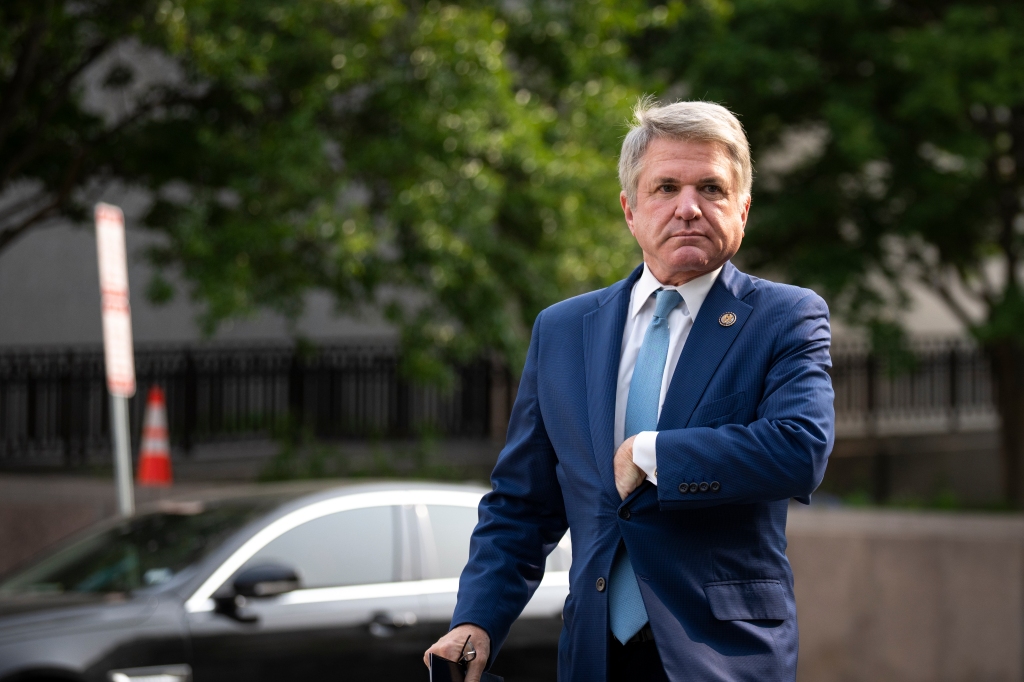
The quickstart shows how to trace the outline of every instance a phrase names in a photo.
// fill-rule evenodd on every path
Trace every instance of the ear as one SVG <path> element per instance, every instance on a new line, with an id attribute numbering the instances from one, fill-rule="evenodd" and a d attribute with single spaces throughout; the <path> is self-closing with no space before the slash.
<path id="1" fill-rule="evenodd" d="M 632 208 L 629 205 L 627 195 L 625 191 L 620 191 L 620 203 L 624 212 L 625 220 L 630 231 L 635 237 L 634 226 L 634 217 Z"/>
<path id="2" fill-rule="evenodd" d="M 743 200 L 743 203 L 741 211 L 741 228 L 745 231 L 745 226 L 748 218 L 750 205 L 753 197 L 748 193 Z"/>

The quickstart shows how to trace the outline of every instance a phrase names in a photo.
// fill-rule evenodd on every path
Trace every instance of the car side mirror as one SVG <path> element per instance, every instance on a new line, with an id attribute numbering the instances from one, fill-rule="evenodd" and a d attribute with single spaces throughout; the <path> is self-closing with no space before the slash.
<path id="1" fill-rule="evenodd" d="M 225 585 L 213 595 L 216 612 L 242 623 L 255 623 L 259 618 L 244 608 L 248 600 L 271 597 L 286 593 L 302 587 L 295 569 L 275 564 L 260 564 L 246 569 L 237 575 L 230 586 Z"/>
<path id="2" fill-rule="evenodd" d="M 234 593 L 245 598 L 264 598 L 280 595 L 298 589 L 301 585 L 300 580 L 295 570 L 286 566 L 275 564 L 260 564 L 246 569 L 236 576 L 233 582 Z"/>

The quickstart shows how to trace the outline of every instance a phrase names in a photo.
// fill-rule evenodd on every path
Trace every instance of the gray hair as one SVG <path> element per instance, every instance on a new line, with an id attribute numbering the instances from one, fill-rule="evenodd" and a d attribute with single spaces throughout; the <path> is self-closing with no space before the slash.
<path id="1" fill-rule="evenodd" d="M 644 156 L 652 140 L 662 138 L 719 143 L 732 160 L 740 186 L 745 193 L 750 193 L 752 182 L 752 168 L 749 144 L 742 126 L 734 114 L 724 107 L 714 103 L 699 101 L 682 101 L 667 105 L 660 105 L 653 97 L 645 96 L 639 100 L 634 110 L 634 119 L 630 129 L 623 142 L 618 169 L 620 183 L 627 196 L 628 205 L 635 209 L 639 180 L 643 167 Z"/>

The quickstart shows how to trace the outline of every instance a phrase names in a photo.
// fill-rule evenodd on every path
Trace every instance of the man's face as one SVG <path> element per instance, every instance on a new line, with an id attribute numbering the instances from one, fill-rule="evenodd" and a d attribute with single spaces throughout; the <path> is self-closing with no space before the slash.
<path id="1" fill-rule="evenodd" d="M 645 262 L 658 280 L 664 284 L 679 285 L 717 268 L 735 255 L 741 245 L 751 197 L 740 188 L 732 162 L 723 147 L 715 143 L 657 138 L 649 144 L 643 160 L 643 169 L 639 178 L 636 207 L 629 208 L 625 192 L 621 193 L 620 199 L 629 228 L 643 250 Z"/>

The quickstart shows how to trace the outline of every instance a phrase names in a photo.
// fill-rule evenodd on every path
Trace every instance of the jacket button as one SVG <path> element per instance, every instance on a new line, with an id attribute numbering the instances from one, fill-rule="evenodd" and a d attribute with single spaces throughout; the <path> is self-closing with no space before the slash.
<path id="1" fill-rule="evenodd" d="M 719 491 L 721 487 L 719 482 L 718 481 L 714 481 L 710 483 L 710 490 L 714 493 L 720 492 Z"/>
<path id="2" fill-rule="evenodd" d="M 708 491 L 710 486 L 707 482 L 701 482 L 699 485 L 699 491 L 702 492 L 706 492 Z"/>
<path id="3" fill-rule="evenodd" d="M 689 491 L 690 493 L 694 493 L 698 492 L 699 485 L 698 487 L 698 483 L 694 482 L 689 484 Z"/>
<path id="4" fill-rule="evenodd" d="M 690 491 L 689 490 L 688 484 L 684 483 L 681 483 L 678 487 L 679 492 L 682 494 L 686 494 Z"/>
<path id="5" fill-rule="evenodd" d="M 625 508 L 619 509 L 619 515 L 622 519 L 626 520 L 630 520 L 631 514 L 629 508 Z"/>
<path id="6" fill-rule="evenodd" d="M 603 577 L 599 577 L 596 582 L 596 588 L 598 592 L 603 592 L 606 586 L 606 582 Z"/>

